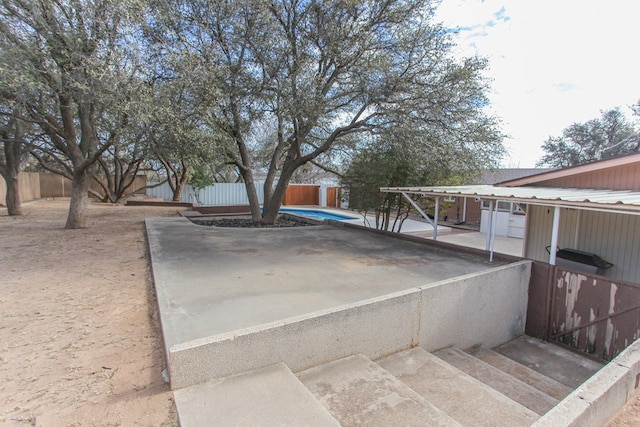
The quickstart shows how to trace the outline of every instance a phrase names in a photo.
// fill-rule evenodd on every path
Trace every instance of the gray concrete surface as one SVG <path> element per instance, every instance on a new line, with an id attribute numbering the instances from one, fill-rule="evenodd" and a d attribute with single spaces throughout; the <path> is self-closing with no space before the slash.
<path id="1" fill-rule="evenodd" d="M 551 427 L 560 426 L 583 427 L 599 427 L 605 425 L 637 392 L 640 385 L 640 338 L 623 351 L 613 360 L 602 368 L 533 425 L 537 427 Z"/>
<path id="2" fill-rule="evenodd" d="M 284 364 L 278 364 L 257 370 L 191 387 L 174 392 L 181 427 L 212 426 L 291 426 L 336 427 L 340 425 Z"/>
<path id="3" fill-rule="evenodd" d="M 503 394 L 538 414 L 542 415 L 547 412 L 557 404 L 558 400 L 504 372 L 461 350 L 453 348 L 447 348 L 431 353 L 453 366 Z"/>
<path id="4" fill-rule="evenodd" d="M 353 355 L 298 373 L 298 378 L 343 426 L 377 426 L 384 427 L 397 425 L 410 426 L 423 426 L 428 419 L 428 426 L 455 427 L 459 424 L 402 382 L 363 355 Z"/>
<path id="5" fill-rule="evenodd" d="M 526 336 L 522 336 L 493 349 L 495 351 L 530 368 L 539 372 L 573 389 L 581 385 L 596 372 L 602 368 L 603 364 L 557 345 L 542 341 L 538 339 Z"/>
<path id="6" fill-rule="evenodd" d="M 376 362 L 383 368 L 388 371 L 462 425 L 495 427 L 500 426 L 509 427 L 530 425 L 539 418 L 537 414 L 512 400 L 495 390 L 450 365 L 419 347 L 392 355 Z"/>
<path id="7" fill-rule="evenodd" d="M 201 338 L 254 326 L 362 300 L 494 267 L 488 260 L 435 249 L 422 245 L 347 229 L 341 229 L 325 225 L 284 229 L 248 229 L 208 227 L 195 225 L 183 218 L 157 218 L 147 220 L 147 231 L 166 347 Z"/>
<path id="8" fill-rule="evenodd" d="M 486 233 L 474 232 L 466 232 L 462 233 L 449 234 L 445 233 L 439 234 L 437 240 L 462 246 L 485 250 L 487 237 Z M 494 252 L 521 257 L 523 253 L 523 249 L 524 239 L 501 236 L 494 236 Z"/>

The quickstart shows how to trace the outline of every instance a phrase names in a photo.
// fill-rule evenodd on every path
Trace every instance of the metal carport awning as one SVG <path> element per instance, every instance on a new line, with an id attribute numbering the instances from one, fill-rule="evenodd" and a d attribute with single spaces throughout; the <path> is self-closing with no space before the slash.
<path id="1" fill-rule="evenodd" d="M 468 186 L 418 187 L 380 187 L 381 192 L 399 193 L 409 200 L 422 216 L 434 226 L 433 240 L 437 240 L 437 229 L 439 197 L 471 197 L 490 201 L 490 222 L 486 248 L 490 253 L 490 260 L 493 261 L 493 243 L 495 238 L 494 213 L 494 203 L 497 211 L 497 202 L 502 201 L 550 207 L 554 207 L 554 213 L 551 243 L 552 248 L 557 248 L 560 217 L 560 209 L 565 208 L 632 215 L 640 215 L 640 192 L 627 190 L 611 190 L 568 188 L 536 187 L 503 187 L 488 185 L 472 185 Z M 433 221 L 423 212 L 411 198 L 412 194 L 434 197 L 436 202 L 436 209 Z M 550 251 L 549 264 L 556 265 L 556 251 Z"/>

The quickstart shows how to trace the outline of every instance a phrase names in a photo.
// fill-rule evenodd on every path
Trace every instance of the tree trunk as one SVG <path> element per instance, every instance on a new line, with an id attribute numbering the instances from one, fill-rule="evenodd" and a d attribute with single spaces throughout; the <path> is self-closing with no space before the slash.
<path id="1" fill-rule="evenodd" d="M 90 172 L 88 169 L 84 169 L 84 171 L 79 173 L 74 174 L 72 182 L 72 191 L 69 211 L 65 228 L 68 229 L 75 229 L 86 228 L 86 209 L 89 197 L 88 195 L 89 187 L 92 177 Z"/>
<path id="2" fill-rule="evenodd" d="M 22 215 L 22 201 L 19 186 L 18 177 L 20 170 L 21 159 L 23 152 L 23 147 L 22 143 L 17 141 L 22 141 L 23 131 L 22 123 L 16 120 L 15 129 L 15 141 L 9 142 L 9 134 L 3 132 L 2 136 L 5 141 L 3 144 L 3 152 L 5 161 L 4 165 L 0 164 L 0 173 L 3 177 L 5 181 L 7 190 L 5 199 L 9 216 L 15 216 Z"/>
<path id="3" fill-rule="evenodd" d="M 274 224 L 278 216 L 280 207 L 281 207 L 283 199 L 294 169 L 290 171 L 282 169 L 283 170 L 276 186 L 269 199 L 265 201 L 262 214 L 262 224 Z"/>
<path id="4" fill-rule="evenodd" d="M 176 202 L 180 202 L 183 189 L 183 185 L 178 182 L 178 183 L 173 193 L 172 201 Z"/>
<path id="5" fill-rule="evenodd" d="M 175 180 L 175 187 L 173 190 L 173 196 L 172 200 L 175 202 L 180 202 L 182 193 L 185 185 L 188 179 L 189 173 L 188 167 L 185 162 L 181 162 L 182 168 L 180 172 L 176 171 Z"/>
<path id="6" fill-rule="evenodd" d="M 243 179 L 249 201 L 250 210 L 253 222 L 257 224 L 263 222 L 263 216 L 260 207 L 259 199 L 255 185 L 252 172 L 250 169 L 240 169 L 240 173 Z"/>
<path id="7" fill-rule="evenodd" d="M 13 216 L 17 216 L 22 215 L 21 202 L 22 202 L 19 187 L 18 176 L 13 177 L 9 176 L 5 177 L 6 187 L 7 190 L 5 199 L 8 212 L 8 215 Z"/>

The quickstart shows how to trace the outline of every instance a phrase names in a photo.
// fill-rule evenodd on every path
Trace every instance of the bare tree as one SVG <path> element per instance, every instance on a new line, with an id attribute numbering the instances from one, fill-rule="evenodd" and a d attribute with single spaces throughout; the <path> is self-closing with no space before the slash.
<path id="1" fill-rule="evenodd" d="M 1 0 L 0 5 L 0 49 L 7 53 L 3 66 L 12 72 L 3 75 L 3 86 L 9 91 L 26 86 L 31 94 L 25 99 L 26 111 L 31 121 L 40 128 L 42 135 L 41 142 L 32 151 L 39 152 L 40 158 L 58 158 L 60 167 L 55 170 L 72 178 L 72 192 L 66 228 L 81 228 L 86 226 L 85 210 L 88 200 L 89 187 L 94 175 L 96 162 L 114 141 L 109 138 L 101 138 L 100 119 L 107 110 L 124 115 L 132 98 L 129 88 L 130 79 L 136 72 L 136 55 L 130 47 L 136 43 L 125 34 L 132 29 L 129 18 L 131 11 L 126 8 L 126 2 L 115 0 L 82 0 L 73 2 L 37 0 Z"/>
<path id="2" fill-rule="evenodd" d="M 0 120 L 0 143 L 2 146 L 0 153 L 0 175 L 4 178 L 7 190 L 5 200 L 9 215 L 22 215 L 22 200 L 19 186 L 18 177 L 21 167 L 21 163 L 24 156 L 27 151 L 24 137 L 28 125 L 25 121 L 20 103 L 15 100 L 4 99 L 5 103 Z"/>

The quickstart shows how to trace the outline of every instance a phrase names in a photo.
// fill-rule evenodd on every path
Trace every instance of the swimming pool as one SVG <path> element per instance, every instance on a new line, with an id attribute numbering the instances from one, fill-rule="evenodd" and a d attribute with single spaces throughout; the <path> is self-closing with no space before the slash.
<path id="1" fill-rule="evenodd" d="M 279 213 L 288 213 L 320 220 L 330 219 L 340 221 L 358 219 L 357 217 L 338 214 L 333 212 L 323 210 L 305 209 L 285 208 L 281 208 Z"/>

